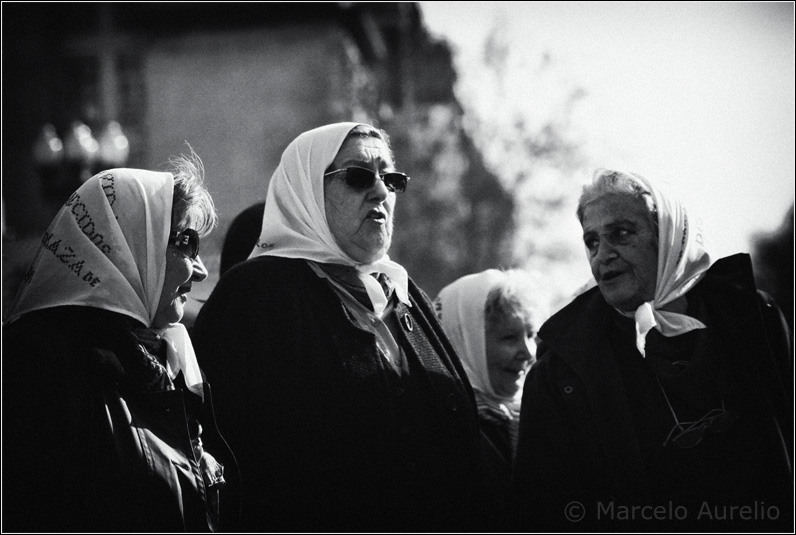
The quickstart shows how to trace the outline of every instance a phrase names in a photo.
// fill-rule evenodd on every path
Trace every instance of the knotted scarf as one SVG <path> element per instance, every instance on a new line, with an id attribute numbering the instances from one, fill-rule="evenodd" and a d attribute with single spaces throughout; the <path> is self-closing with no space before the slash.
<path id="1" fill-rule="evenodd" d="M 348 134 L 358 123 L 335 123 L 304 132 L 291 142 L 285 150 L 268 186 L 261 234 L 249 258 L 265 255 L 312 260 L 319 263 L 340 264 L 355 267 L 377 314 L 381 314 L 387 304 L 387 299 L 379 282 L 372 274 L 384 273 L 395 285 L 395 292 L 400 301 L 410 306 L 408 295 L 408 275 L 403 267 L 389 259 L 388 254 L 369 264 L 357 263 L 339 247 L 329 228 L 325 210 L 324 173 L 328 166 L 332 163 Z"/>
<path id="2" fill-rule="evenodd" d="M 703 245 L 702 231 L 693 219 L 689 217 L 685 207 L 679 199 L 668 194 L 645 178 L 635 173 L 620 173 L 630 178 L 651 194 L 657 208 L 658 228 L 658 268 L 654 299 L 639 306 L 633 314 L 622 312 L 626 316 L 634 318 L 636 329 L 636 345 L 641 354 L 645 357 L 646 335 L 654 328 L 666 337 L 673 337 L 696 329 L 707 328 L 702 322 L 690 316 L 660 309 L 685 294 L 698 283 L 710 266 L 711 260 Z M 607 171 L 598 169 L 595 176 Z"/>
<path id="3" fill-rule="evenodd" d="M 150 328 L 156 313 L 165 279 L 167 243 L 170 229 L 173 192 L 173 176 L 169 173 L 132 169 L 112 169 L 96 174 L 72 194 L 57 214 L 45 234 L 7 316 L 6 324 L 31 311 L 67 305 L 93 307 L 128 315 Z M 182 324 L 172 324 L 156 332 L 166 340 L 169 376 L 173 379 L 182 370 L 188 389 L 203 397 L 201 375 L 188 333 Z"/>

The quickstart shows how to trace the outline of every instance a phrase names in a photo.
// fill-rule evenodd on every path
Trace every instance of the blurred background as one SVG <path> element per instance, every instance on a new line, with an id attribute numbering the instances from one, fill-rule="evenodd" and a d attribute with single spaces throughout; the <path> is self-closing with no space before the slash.
<path id="1" fill-rule="evenodd" d="M 164 169 L 170 156 L 196 151 L 205 163 L 207 183 L 220 213 L 220 227 L 202 242 L 202 255 L 211 275 L 189 295 L 188 324 L 218 280 L 223 241 L 236 215 L 265 198 L 267 184 L 285 146 L 301 132 L 332 121 L 361 121 L 383 128 L 390 134 L 398 168 L 413 177 L 406 194 L 399 197 L 391 255 L 432 298 L 443 286 L 463 275 L 492 267 L 524 267 L 548 281 L 543 299 L 555 310 L 591 279 L 574 213 L 578 194 L 595 167 L 617 167 L 668 183 L 701 213 L 714 258 L 738 252 L 752 253 L 760 287 L 775 295 L 793 326 L 794 64 L 793 3 L 607 2 L 41 3 L 2 3 L 2 88 L 3 312 L 12 297 L 44 229 L 72 191 L 97 170 L 118 166 Z"/>

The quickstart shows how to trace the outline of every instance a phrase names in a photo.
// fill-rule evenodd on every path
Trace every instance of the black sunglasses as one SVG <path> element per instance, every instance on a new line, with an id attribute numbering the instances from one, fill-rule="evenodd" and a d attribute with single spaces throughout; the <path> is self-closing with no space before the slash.
<path id="1" fill-rule="evenodd" d="M 200 239 L 198 233 L 194 230 L 189 228 L 182 231 L 171 231 L 169 238 L 169 244 L 176 246 L 184 255 L 194 261 L 198 256 Z"/>
<path id="2" fill-rule="evenodd" d="M 364 190 L 373 187 L 377 177 L 384 181 L 385 186 L 391 191 L 401 193 L 405 191 L 407 183 L 411 178 L 405 174 L 397 172 L 377 173 L 372 170 L 360 167 L 353 166 L 346 168 L 340 169 L 324 174 L 325 177 L 339 173 L 344 173 L 344 178 L 347 184 L 351 187 L 358 190 Z"/>

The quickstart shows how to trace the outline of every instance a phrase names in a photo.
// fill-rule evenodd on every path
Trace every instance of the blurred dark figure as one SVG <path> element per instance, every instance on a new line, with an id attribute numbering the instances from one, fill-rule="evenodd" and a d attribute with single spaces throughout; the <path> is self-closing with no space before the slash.
<path id="1" fill-rule="evenodd" d="M 783 222 L 779 228 L 770 234 L 762 234 L 757 236 L 753 256 L 755 268 L 755 278 L 759 287 L 770 293 L 775 300 L 780 306 L 792 332 L 794 325 L 794 208 L 793 204 L 788 211 Z"/>
<path id="2" fill-rule="evenodd" d="M 265 201 L 261 201 L 244 210 L 234 218 L 226 234 L 222 249 L 220 260 L 220 276 L 234 265 L 247 259 L 255 246 L 261 230 Z"/>

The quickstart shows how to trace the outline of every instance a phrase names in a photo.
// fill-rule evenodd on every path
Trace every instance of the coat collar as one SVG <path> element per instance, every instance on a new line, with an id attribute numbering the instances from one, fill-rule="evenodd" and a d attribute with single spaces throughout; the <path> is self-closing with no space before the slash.
<path id="1" fill-rule="evenodd" d="M 548 320 L 539 331 L 539 337 L 559 355 L 566 355 L 567 360 L 575 369 L 588 365 L 588 361 L 594 359 L 594 349 L 606 341 L 606 334 L 616 312 L 603 298 L 598 287 L 594 287 L 579 296 Z M 752 272 L 751 259 L 748 254 L 738 254 L 717 260 L 693 291 L 715 295 L 727 295 L 730 300 L 740 303 L 748 304 L 754 302 L 756 289 Z M 737 317 L 725 317 L 731 324 L 743 323 L 742 319 L 755 311 L 754 306 L 735 306 L 731 311 L 717 306 L 710 309 L 725 313 L 738 311 Z"/>
<path id="2" fill-rule="evenodd" d="M 541 358 L 561 359 L 572 371 L 581 383 L 588 401 L 588 416 L 599 431 L 600 448 L 607 463 L 607 473 L 625 474 L 615 480 L 612 491 L 617 495 L 641 497 L 646 489 L 647 476 L 644 470 L 643 458 L 633 431 L 632 417 L 616 360 L 611 355 L 612 348 L 608 336 L 617 313 L 604 299 L 596 287 L 582 294 L 548 320 L 538 332 L 543 346 L 547 346 L 553 352 L 545 351 Z M 721 317 L 715 318 L 717 324 L 735 325 L 748 319 L 748 314 L 754 314 L 754 306 L 740 305 L 739 299 L 754 299 L 754 286 L 749 255 L 737 255 L 717 261 L 710 269 L 703 280 L 692 290 L 713 296 L 711 310 L 721 310 Z M 726 308 L 724 303 L 738 303 L 732 309 Z M 729 328 L 741 332 L 749 332 L 736 327 Z"/>

